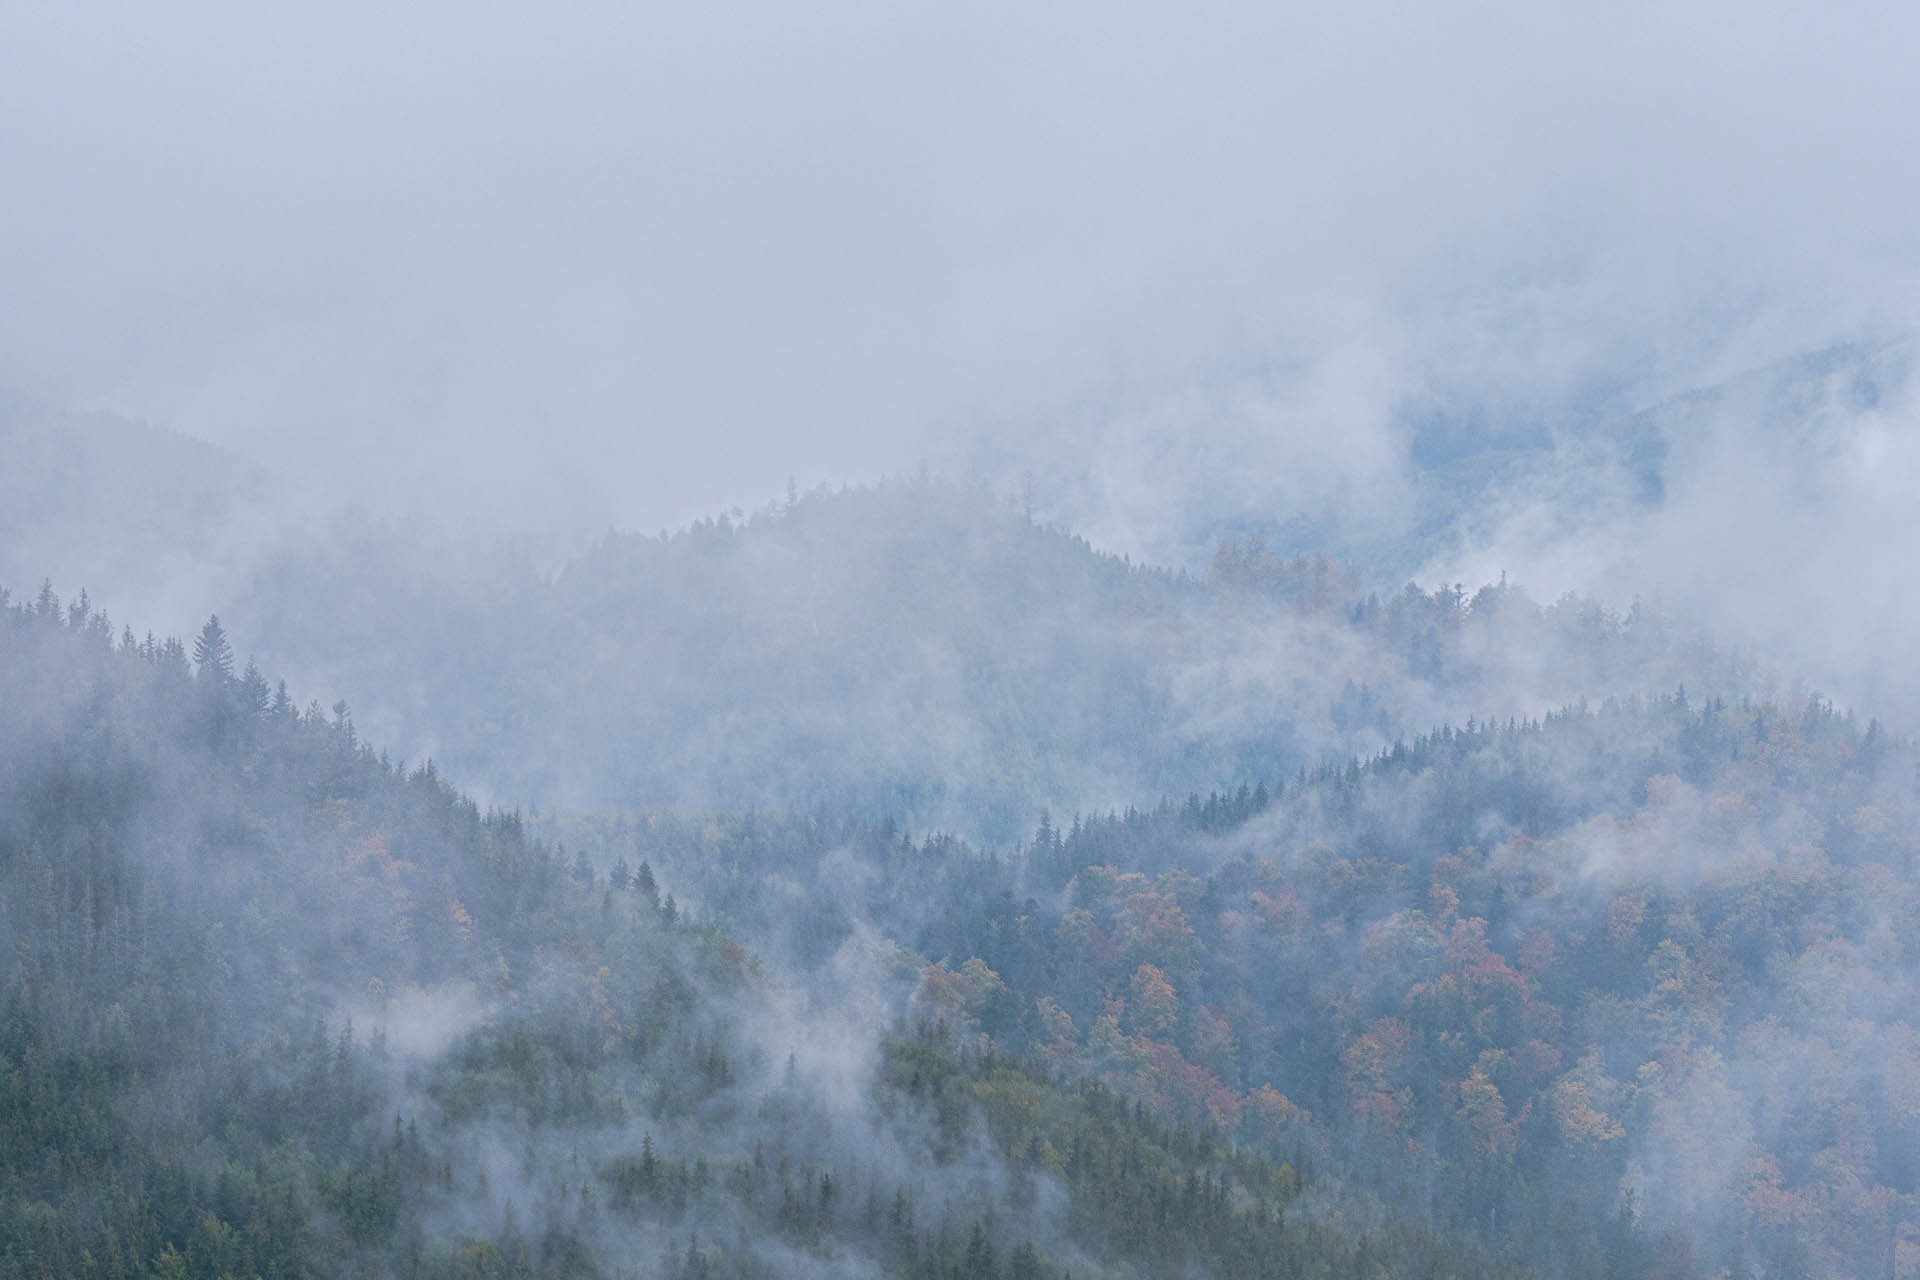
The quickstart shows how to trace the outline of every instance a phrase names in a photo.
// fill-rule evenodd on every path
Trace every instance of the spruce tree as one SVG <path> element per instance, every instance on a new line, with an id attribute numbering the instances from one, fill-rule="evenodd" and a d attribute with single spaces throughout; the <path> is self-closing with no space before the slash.
<path id="1" fill-rule="evenodd" d="M 201 679 L 223 686 L 232 680 L 234 655 L 217 615 L 211 615 L 196 639 L 193 651 L 193 659 Z"/>

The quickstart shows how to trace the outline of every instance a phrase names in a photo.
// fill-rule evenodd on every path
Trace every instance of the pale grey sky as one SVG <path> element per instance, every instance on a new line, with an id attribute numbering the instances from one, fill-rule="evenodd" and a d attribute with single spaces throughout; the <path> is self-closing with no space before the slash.
<path id="1" fill-rule="evenodd" d="M 988 458 L 1057 469 L 1087 460 L 1082 520 L 1113 546 L 1151 554 L 1171 511 L 1197 500 L 1276 506 L 1342 484 L 1391 500 L 1407 403 L 1490 403 L 1500 412 L 1547 413 L 1596 387 L 1645 399 L 1782 353 L 1910 323 L 1920 191 L 1914 170 L 1920 13 L 1914 6 L 1776 3 L 1164 5 L 744 2 L 715 4 L 0 5 L 0 386 L 146 418 L 379 498 L 401 492 L 646 529 L 777 496 L 790 473 L 805 483 Z"/>

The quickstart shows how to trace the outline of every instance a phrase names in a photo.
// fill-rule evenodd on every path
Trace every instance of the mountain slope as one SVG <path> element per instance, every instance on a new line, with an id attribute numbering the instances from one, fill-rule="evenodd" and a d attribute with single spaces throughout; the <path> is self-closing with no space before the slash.
<path id="1" fill-rule="evenodd" d="M 1076 1086 L 1035 1066 L 954 1050 L 938 1029 L 880 1035 L 833 1015 L 830 993 L 782 989 L 732 940 L 682 919 L 643 863 L 602 869 L 530 834 L 518 816 L 483 812 L 425 767 L 407 771 L 372 751 L 342 711 L 298 710 L 249 665 L 239 675 L 215 622 L 193 644 L 116 642 L 103 615 L 61 607 L 50 591 L 28 606 L 0 603 L 0 1276 L 285 1276 L 1133 1276 L 1172 1260 L 1205 1274 L 1288 1274 L 1377 1263 L 1389 1276 L 1506 1274 L 1475 1245 L 1406 1223 L 1330 1225 L 1293 1212 L 1314 1202 L 1310 1176 L 1134 1112 L 1097 1086 Z"/>
<path id="2" fill-rule="evenodd" d="M 1730 704 L 1675 695 L 1568 709 L 1529 723 L 1471 724 L 1264 788 L 1045 824 L 1011 856 L 856 822 L 758 815 L 692 820 L 662 813 L 546 822 L 580 846 L 665 867 L 703 914 L 785 963 L 826 976 L 846 949 L 882 936 L 925 956 L 916 1005 L 977 1051 L 1031 1055 L 1064 1077 L 1096 1080 L 1165 1122 L 1229 1133 L 1246 1148 L 1299 1163 L 1302 1151 L 1343 1190 L 1448 1230 L 1480 1233 L 1507 1257 L 1559 1275 L 1880 1275 L 1920 1260 L 1920 1038 L 1920 948 L 1920 749 L 1820 702 Z"/>
<path id="3" fill-rule="evenodd" d="M 264 553 L 296 524 L 298 512 L 291 485 L 225 451 L 165 430 L 101 413 L 66 412 L 0 392 L 0 543 L 0 584 L 29 591 L 46 578 L 78 585 L 164 629 L 186 627 L 236 595 L 250 579 Z"/>
<path id="4" fill-rule="evenodd" d="M 1224 548 L 1205 580 L 1129 565 L 966 488 L 900 481 L 877 488 L 807 494 L 784 507 L 654 538 L 613 536 L 549 581 L 509 562 L 469 574 L 435 553 L 398 552 L 376 532 L 350 547 L 278 564 L 234 616 L 274 662 L 346 691 L 387 691 L 384 703 L 350 693 L 372 730 L 491 793 L 544 807 L 846 808 L 1006 840 L 1048 808 L 1092 807 L 1288 775 L 1329 756 L 1362 753 L 1467 715 L 1533 715 L 1574 697 L 1650 692 L 1678 684 L 1738 696 L 1751 674 L 1642 611 L 1621 619 L 1578 599 L 1543 608 L 1503 584 L 1469 597 L 1452 589 L 1369 597 L 1331 560 L 1278 560 L 1256 544 Z"/>

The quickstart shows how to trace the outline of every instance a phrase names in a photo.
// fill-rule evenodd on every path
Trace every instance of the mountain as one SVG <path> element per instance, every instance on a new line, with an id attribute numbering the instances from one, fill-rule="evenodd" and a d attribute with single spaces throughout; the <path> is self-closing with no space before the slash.
<path id="1" fill-rule="evenodd" d="M 1917 691 L 1883 638 L 1908 625 L 1902 607 L 1807 554 L 1792 483 L 1884 525 L 1876 498 L 1840 493 L 1862 474 L 1859 408 L 1902 404 L 1912 359 L 1900 344 L 1813 355 L 1625 418 L 1597 412 L 1552 430 L 1436 420 L 1415 433 L 1416 507 L 1408 533 L 1440 587 L 1421 594 L 1399 585 L 1409 563 L 1356 544 L 1305 554 L 1241 521 L 1202 571 L 1173 573 L 1111 557 L 978 487 L 922 479 L 804 495 L 657 536 L 612 533 L 591 548 L 543 565 L 485 539 L 439 531 L 413 518 L 307 505 L 210 449 L 112 420 L 36 418 L 31 436 L 45 501 L 11 503 L 13 588 L 30 592 L 50 564 L 78 586 L 139 580 L 122 598 L 147 617 L 223 615 L 238 641 L 330 702 L 346 698 L 370 734 L 501 804 L 578 809 L 632 806 L 848 808 L 1006 842 L 1047 811 L 1100 808 L 1266 781 L 1466 720 L 1538 715 L 1580 697 L 1652 696 L 1685 684 L 1701 697 L 1776 692 L 1781 668 L 1909 728 Z M 1805 458 L 1770 512 L 1729 512 L 1709 502 L 1701 477 L 1726 470 L 1741 436 L 1794 442 Z M 1597 578 L 1603 596 L 1532 600 L 1500 579 L 1517 584 Z M 1875 611 L 1871 628 L 1810 621 L 1847 608 Z M 1728 521 L 1753 523 L 1750 538 L 1707 536 Z M 1707 564 L 1702 548 L 1753 548 Z"/>
<path id="2" fill-rule="evenodd" d="M 0 584 L 30 592 L 44 579 L 79 585 L 162 628 L 184 630 L 242 590 L 264 552 L 297 525 L 303 505 L 281 477 L 225 451 L 163 429 L 106 414 L 64 411 L 17 395 L 0 393 L 0 452 L 8 461 L 0 470 Z"/>
<path id="3" fill-rule="evenodd" d="M 1904 364 L 1886 350 L 1771 371 L 1581 436 L 1430 439 L 1422 466 L 1543 487 L 1543 543 L 1673 558 L 1726 510 L 1705 478 L 1735 467 L 1774 502 L 1720 550 L 1723 581 L 1618 614 L 1579 594 L 1541 604 L 1513 582 L 1380 591 L 1354 563 L 1229 538 L 1198 573 L 1116 559 L 974 486 L 922 479 L 808 493 L 655 537 L 611 535 L 557 569 L 400 520 L 343 514 L 240 549 L 227 607 L 189 644 L 139 635 L 28 571 L 0 626 L 0 1275 L 1237 1275 L 1900 1276 L 1920 1269 L 1919 749 L 1912 738 L 1711 641 L 1686 619 L 1739 620 L 1738 602 L 1808 637 L 1848 631 L 1896 651 L 1906 595 L 1856 599 L 1870 572 L 1794 551 L 1808 517 L 1883 526 L 1905 474 Z M 166 436 L 140 437 L 155 486 L 206 474 L 156 536 L 201 549 L 253 520 L 246 477 Z M 18 521 L 42 543 L 92 501 L 106 546 L 136 537 L 66 423 L 31 440 L 58 496 Z M 1478 527 L 1504 539 L 1528 519 L 1503 498 Z M 303 708 L 235 645 L 316 697 Z M 1832 609 L 1797 608 L 1817 578 Z"/>
<path id="4" fill-rule="evenodd" d="M 1229 1133 L 1241 1148 L 1321 1171 L 1341 1200 L 1480 1239 L 1502 1257 L 1554 1275 L 1894 1275 L 1920 1255 L 1919 954 L 1910 925 L 1920 905 L 1920 748 L 1818 701 L 1729 703 L 1677 694 L 1567 708 L 1532 721 L 1454 727 L 1288 783 L 1043 824 L 1017 850 L 998 852 L 879 826 L 762 814 L 692 820 L 665 812 L 544 821 L 551 831 L 602 857 L 649 858 L 701 912 L 774 959 L 831 982 L 845 953 L 879 937 L 926 956 L 914 1003 L 977 1052 L 1034 1058 L 1058 1078 L 1094 1080 L 1161 1122 Z"/>
<path id="5" fill-rule="evenodd" d="M 117 641 L 104 616 L 61 604 L 49 591 L 27 605 L 0 604 L 0 1096 L 0 1276 L 94 1276 L 1124 1276 L 1168 1268 L 1237 1275 L 1331 1269 L 1393 1275 L 1520 1275 L 1472 1243 L 1405 1220 L 1347 1226 L 1323 1220 L 1311 1174 L 1136 1110 L 1103 1085 L 953 1042 L 937 1024 L 862 1026 L 833 1015 L 833 990 L 787 990 L 723 932 L 687 921 L 644 862 L 600 868 L 531 833 L 518 816 L 483 811 L 424 766 L 409 770 L 376 753 L 342 711 L 300 710 L 249 663 L 238 675 L 222 628 L 210 620 L 193 643 Z M 873 984 L 918 974 L 907 956 L 876 969 Z"/>
<path id="6" fill-rule="evenodd" d="M 1622 618 L 1579 598 L 1542 606 L 1502 583 L 1480 592 L 1365 594 L 1349 572 L 1326 557 L 1279 560 L 1256 543 L 1223 547 L 1205 578 L 1136 566 L 1031 520 L 977 490 L 927 480 L 812 493 L 740 520 L 722 517 L 669 536 L 612 535 L 550 580 L 513 561 L 474 561 L 395 544 L 382 533 L 277 562 L 229 616 L 273 664 L 354 694 L 367 726 L 487 793 L 540 807 L 845 808 L 1007 841 L 1047 809 L 1102 806 L 1281 777 L 1470 716 L 1533 715 L 1574 697 L 1653 693 L 1682 684 L 1737 697 L 1754 675 L 1644 610 Z"/>
<path id="7" fill-rule="evenodd" d="M 1390 590 L 1411 579 L 1430 582 L 1467 562 L 1476 573 L 1494 555 L 1530 583 L 1546 549 L 1587 540 L 1624 540 L 1700 489 L 1724 492 L 1728 478 L 1757 463 L 1796 470 L 1805 481 L 1847 456 L 1858 434 L 1907 409 L 1915 389 L 1917 339 L 1908 335 L 1796 354 L 1640 406 L 1624 403 L 1611 393 L 1567 406 L 1503 409 L 1473 404 L 1409 404 L 1398 415 L 1405 446 L 1392 479 L 1403 496 L 1400 511 L 1366 520 L 1343 519 L 1340 510 L 1237 513 L 1223 521 L 1215 511 L 1198 510 L 1188 542 L 1258 537 L 1284 556 L 1334 551 L 1370 589 Z M 1646 592 L 1666 583 L 1644 572 L 1640 578 L 1586 585 Z"/>

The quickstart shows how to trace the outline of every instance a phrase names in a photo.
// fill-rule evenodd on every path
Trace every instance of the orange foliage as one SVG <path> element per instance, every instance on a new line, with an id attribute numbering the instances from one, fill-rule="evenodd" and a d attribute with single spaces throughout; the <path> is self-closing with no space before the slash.
<path id="1" fill-rule="evenodd" d="M 1131 978 L 1131 1011 L 1133 1027 L 1140 1033 L 1154 1039 L 1163 1039 L 1173 1031 L 1178 1011 L 1176 992 L 1162 970 L 1151 964 L 1140 964 Z"/>

